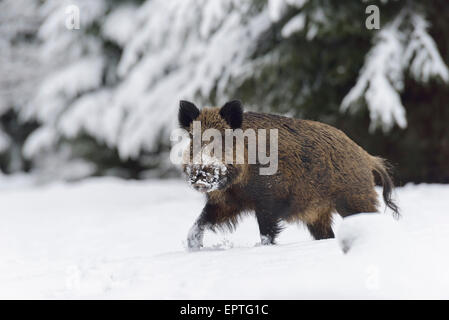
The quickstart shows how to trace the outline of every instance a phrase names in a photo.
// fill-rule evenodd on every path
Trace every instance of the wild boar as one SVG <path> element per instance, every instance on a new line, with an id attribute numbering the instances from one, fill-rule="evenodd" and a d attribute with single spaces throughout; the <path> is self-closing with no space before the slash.
<path id="1" fill-rule="evenodd" d="M 332 213 L 336 212 L 343 217 L 360 213 L 377 212 L 379 204 L 375 186 L 376 176 L 383 187 L 383 199 L 387 206 L 393 211 L 395 216 L 399 216 L 399 211 L 391 196 L 394 185 L 389 175 L 386 161 L 378 157 L 372 156 L 350 139 L 341 131 L 329 125 L 319 122 L 292 118 L 276 115 L 252 112 L 244 112 L 240 102 L 235 100 L 227 103 L 222 108 L 204 108 L 200 111 L 192 102 L 180 101 L 178 118 L 180 126 L 192 135 L 194 121 L 199 121 L 202 131 L 213 128 L 225 135 L 229 129 L 255 130 L 262 129 L 277 129 L 278 166 L 276 173 L 269 175 L 260 174 L 261 163 L 223 163 L 222 159 L 194 165 L 191 159 L 184 164 L 183 168 L 191 185 L 206 195 L 206 203 L 200 215 L 190 230 L 187 241 L 189 248 L 198 250 L 202 245 L 203 234 L 207 227 L 213 231 L 218 227 L 226 227 L 234 229 L 241 215 L 254 212 L 259 226 L 262 245 L 274 244 L 276 237 L 282 229 L 282 222 L 301 222 L 305 224 L 313 237 L 318 240 L 334 237 L 332 226 Z M 244 147 L 246 161 L 249 147 L 246 141 Z M 192 156 L 192 141 L 187 152 Z"/>

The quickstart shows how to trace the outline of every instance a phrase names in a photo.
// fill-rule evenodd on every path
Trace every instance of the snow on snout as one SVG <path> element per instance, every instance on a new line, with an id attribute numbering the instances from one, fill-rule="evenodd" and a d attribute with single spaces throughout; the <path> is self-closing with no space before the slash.
<path id="1" fill-rule="evenodd" d="M 210 151 L 207 146 L 202 149 L 201 154 L 201 163 L 191 165 L 186 168 L 186 172 L 189 177 L 189 183 L 192 185 L 201 186 L 208 192 L 213 191 L 218 189 L 220 183 L 226 175 L 227 171 L 227 167 L 222 161 L 222 160 L 212 155 Z"/>

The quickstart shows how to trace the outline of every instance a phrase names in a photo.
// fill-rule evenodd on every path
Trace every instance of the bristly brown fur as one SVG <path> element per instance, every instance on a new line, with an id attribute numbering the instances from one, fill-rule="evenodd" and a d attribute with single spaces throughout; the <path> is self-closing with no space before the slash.
<path id="1" fill-rule="evenodd" d="M 341 131 L 333 127 L 319 122 L 289 118 L 275 115 L 250 112 L 244 112 L 241 126 L 242 130 L 251 129 L 278 129 L 278 170 L 276 174 L 265 176 L 259 174 L 259 164 L 249 165 L 236 165 L 229 168 L 232 175 L 229 179 L 230 183 L 223 189 L 207 193 L 207 203 L 197 223 L 211 227 L 224 226 L 234 229 L 241 213 L 255 211 L 261 235 L 268 236 L 272 244 L 281 230 L 279 222 L 284 221 L 299 221 L 304 222 L 315 239 L 333 238 L 332 223 L 332 213 L 337 212 L 343 217 L 364 212 L 378 212 L 378 198 L 375 189 L 375 178 L 373 172 L 378 174 L 384 187 L 383 196 L 385 203 L 399 216 L 398 208 L 391 199 L 393 184 L 384 160 L 370 155 L 349 138 Z M 231 127 L 220 113 L 220 108 L 204 108 L 196 119 L 201 122 L 202 129 L 213 128 L 223 131 Z"/>

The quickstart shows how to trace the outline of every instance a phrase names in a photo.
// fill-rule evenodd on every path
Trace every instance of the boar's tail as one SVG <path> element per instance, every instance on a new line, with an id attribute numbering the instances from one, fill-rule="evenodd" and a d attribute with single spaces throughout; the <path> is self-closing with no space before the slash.
<path id="1" fill-rule="evenodd" d="M 393 216 L 397 219 L 400 217 L 399 208 L 392 199 L 392 193 L 394 188 L 394 184 L 392 179 L 389 173 L 391 167 L 390 166 L 387 161 L 381 158 L 377 157 L 372 157 L 373 171 L 377 173 L 380 178 L 381 182 L 383 186 L 383 198 L 386 205 L 388 207 L 393 211 Z"/>

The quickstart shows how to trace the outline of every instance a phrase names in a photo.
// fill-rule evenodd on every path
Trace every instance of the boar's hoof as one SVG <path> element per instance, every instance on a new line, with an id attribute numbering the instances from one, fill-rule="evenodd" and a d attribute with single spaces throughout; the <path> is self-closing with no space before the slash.
<path id="1" fill-rule="evenodd" d="M 270 245 L 274 244 L 272 237 L 268 235 L 261 235 L 261 245 Z"/>

